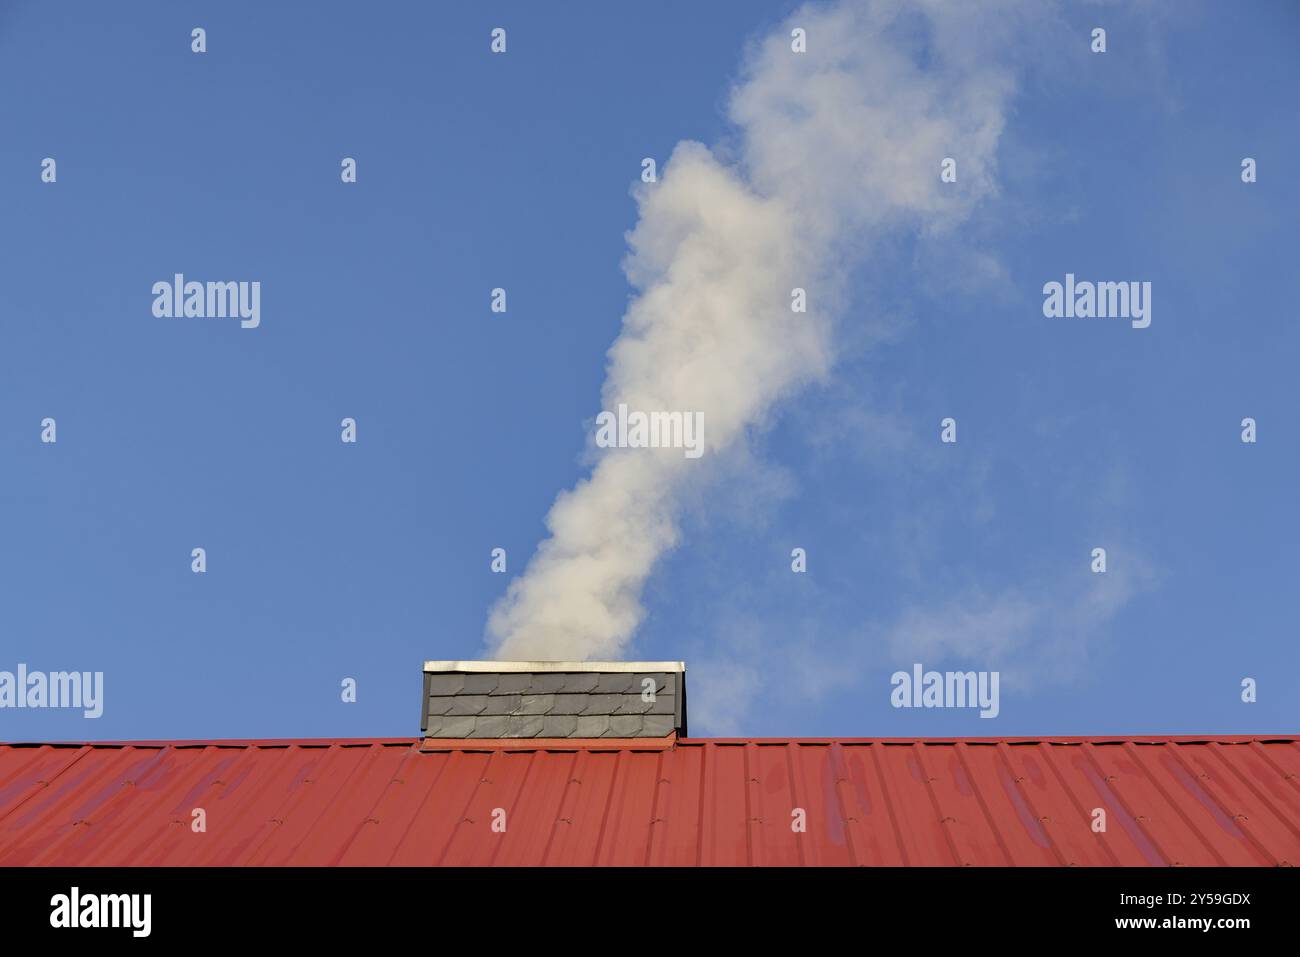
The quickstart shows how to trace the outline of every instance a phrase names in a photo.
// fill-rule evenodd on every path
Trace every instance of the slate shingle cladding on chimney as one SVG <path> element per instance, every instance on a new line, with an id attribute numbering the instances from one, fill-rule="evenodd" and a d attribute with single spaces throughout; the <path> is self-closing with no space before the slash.
<path id="1" fill-rule="evenodd" d="M 684 736 L 687 730 L 683 662 L 436 662 L 425 662 L 421 734 L 431 738 L 664 738 L 675 731 Z"/>

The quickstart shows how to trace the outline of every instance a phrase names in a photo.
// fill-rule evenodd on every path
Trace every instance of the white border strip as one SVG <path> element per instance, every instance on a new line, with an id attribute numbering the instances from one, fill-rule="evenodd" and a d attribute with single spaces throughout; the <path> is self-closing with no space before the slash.
<path id="1" fill-rule="evenodd" d="M 611 673 L 634 673 L 661 672 L 686 673 L 685 662 L 616 662 L 512 661 L 424 661 L 423 671 L 427 673 L 539 673 L 553 672 L 576 673 L 588 672 Z"/>

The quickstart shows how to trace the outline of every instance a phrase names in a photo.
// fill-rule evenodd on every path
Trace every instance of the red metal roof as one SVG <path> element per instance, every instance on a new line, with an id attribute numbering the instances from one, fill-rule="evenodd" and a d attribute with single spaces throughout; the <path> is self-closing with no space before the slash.
<path id="1" fill-rule="evenodd" d="M 1026 739 L 765 739 L 426 741 L 407 739 L 315 741 L 242 741 L 0 745 L 0 865 L 1292 865 L 1300 863 L 1300 746 L 1298 737 L 1207 736 Z M 190 827 L 195 807 L 206 812 L 206 833 Z M 1094 808 L 1107 812 L 1105 833 L 1093 832 Z M 796 809 L 804 811 L 806 833 L 791 829 Z M 498 807 L 505 812 L 505 833 L 491 827 Z"/>

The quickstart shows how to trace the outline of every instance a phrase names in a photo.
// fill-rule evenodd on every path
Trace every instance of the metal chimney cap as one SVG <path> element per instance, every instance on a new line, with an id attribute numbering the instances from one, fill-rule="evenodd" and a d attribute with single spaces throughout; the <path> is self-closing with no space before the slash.
<path id="1" fill-rule="evenodd" d="M 591 661 L 577 662 L 555 661 L 424 661 L 424 672 L 443 673 L 629 673 L 664 672 L 685 674 L 686 669 L 685 662 L 663 662 Z"/>

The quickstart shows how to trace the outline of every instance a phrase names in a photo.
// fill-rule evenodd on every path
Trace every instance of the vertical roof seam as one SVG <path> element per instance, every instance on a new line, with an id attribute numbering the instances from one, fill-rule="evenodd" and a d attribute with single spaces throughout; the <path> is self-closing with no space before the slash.
<path id="1" fill-rule="evenodd" d="M 610 778 L 596 843 L 592 853 L 593 858 L 589 865 L 598 865 L 603 848 L 615 795 L 620 785 L 620 777 L 625 759 L 630 752 L 625 749 L 620 749 L 616 755 L 614 768 Z"/>
<path id="2" fill-rule="evenodd" d="M 441 867 L 462 827 L 468 820 L 467 816 L 480 792 L 485 781 L 491 782 L 490 773 L 494 773 L 493 765 L 505 752 L 492 750 L 489 754 L 478 782 L 471 787 L 455 823 L 449 831 L 445 842 L 433 862 Z M 466 752 L 461 748 L 448 753 L 452 755 L 462 755 Z"/>
<path id="3" fill-rule="evenodd" d="M 973 793 L 983 815 L 993 834 L 999 849 L 1003 856 L 1007 866 L 1014 866 L 1014 861 L 1004 836 L 999 829 L 993 816 L 984 798 L 983 790 L 975 785 L 975 777 L 968 763 L 966 752 L 968 746 L 965 742 L 959 741 L 955 745 L 958 760 L 967 778 L 971 783 Z"/>
<path id="4" fill-rule="evenodd" d="M 744 796 L 747 866 L 755 867 L 754 830 L 754 812 L 750 796 L 751 773 L 750 769 L 751 751 L 757 747 L 753 742 L 747 742 L 742 747 L 742 787 Z"/>
<path id="5" fill-rule="evenodd" d="M 433 776 L 433 780 L 427 793 L 415 802 L 415 811 L 402 829 L 400 838 L 395 844 L 385 863 L 391 865 L 393 861 L 402 850 L 412 829 L 420 819 L 420 812 L 431 794 L 435 791 L 438 783 L 446 772 L 450 764 L 449 760 L 443 760 Z M 416 761 L 422 760 L 425 754 L 417 741 L 412 746 L 409 757 L 413 769 Z M 401 780 L 403 788 L 407 785 L 407 781 L 404 776 Z M 398 778 L 390 778 L 390 784 Z M 398 771 L 402 770 L 403 766 L 399 766 Z"/>
<path id="6" fill-rule="evenodd" d="M 577 773 L 577 766 L 579 762 L 587 752 L 581 749 L 572 752 L 565 774 L 566 778 L 556 810 L 555 817 L 551 820 L 550 832 L 542 852 L 541 862 L 543 866 L 547 865 L 562 819 L 558 816 L 563 813 Z"/>
<path id="7" fill-rule="evenodd" d="M 800 796 L 800 790 L 796 777 L 793 752 L 798 745 L 791 745 L 784 748 L 787 777 L 792 805 L 792 814 L 794 808 L 804 807 L 805 813 L 805 829 L 807 826 L 807 809 Z M 805 853 L 804 841 L 796 837 L 795 842 L 800 866 L 807 866 L 807 859 Z M 833 788 L 838 806 L 838 785 Z"/>
<path id="8" fill-rule="evenodd" d="M 883 800 L 885 804 L 890 824 L 894 834 L 895 841 L 904 865 L 908 866 L 910 861 L 903 837 L 892 802 L 889 795 L 889 789 L 881 764 L 881 756 L 878 745 L 870 743 L 869 748 L 872 762 L 877 774 Z"/>
<path id="9" fill-rule="evenodd" d="M 912 747 L 923 776 L 923 782 L 938 824 L 952 859 L 954 865 L 961 866 L 965 865 L 957 848 L 951 830 L 946 824 L 947 814 L 941 806 L 933 783 L 935 779 L 926 763 L 925 756 L 925 746 L 914 744 Z"/>
<path id="10" fill-rule="evenodd" d="M 509 820 L 515 816 L 517 806 L 521 806 L 521 797 L 534 770 L 539 764 L 546 752 L 542 750 L 535 750 L 528 753 L 528 759 L 522 776 L 513 792 L 503 796 L 503 803 L 507 818 L 507 824 L 501 840 L 494 841 L 488 860 L 488 865 L 494 865 L 509 832 Z"/>
<path id="11" fill-rule="evenodd" d="M 1028 790 L 1022 784 L 1020 779 L 1010 761 L 1008 744 L 1000 741 L 996 746 L 996 751 L 1011 779 L 1011 783 L 1016 793 L 1045 839 L 1051 851 L 1061 866 L 1069 866 L 1069 862 L 1048 829 L 1043 824 L 1043 816 L 1036 807 Z"/>
<path id="12" fill-rule="evenodd" d="M 711 764 L 708 759 L 712 745 L 705 743 L 700 748 L 700 756 L 699 791 L 697 817 L 696 866 L 703 866 L 704 860 L 704 839 L 706 815 L 705 816 L 706 795 L 708 791 L 708 776 L 711 771 Z"/>
<path id="13" fill-rule="evenodd" d="M 836 798 L 836 804 L 839 810 L 843 824 L 843 830 L 851 866 L 862 866 L 857 847 L 854 840 L 853 829 L 849 827 L 849 815 L 839 780 L 835 777 L 837 761 L 843 768 L 845 776 L 845 783 L 849 782 L 849 774 L 848 761 L 842 746 L 838 742 L 830 745 L 828 757 Z"/>
<path id="14" fill-rule="evenodd" d="M 661 843 L 663 828 L 658 826 L 659 822 L 659 811 L 665 779 L 664 774 L 665 755 L 668 749 L 659 752 L 656 756 L 655 779 L 650 811 L 649 835 L 646 845 L 646 851 L 644 859 L 644 866 L 652 866 L 656 846 Z M 667 784 L 671 788 L 671 780 Z"/>

